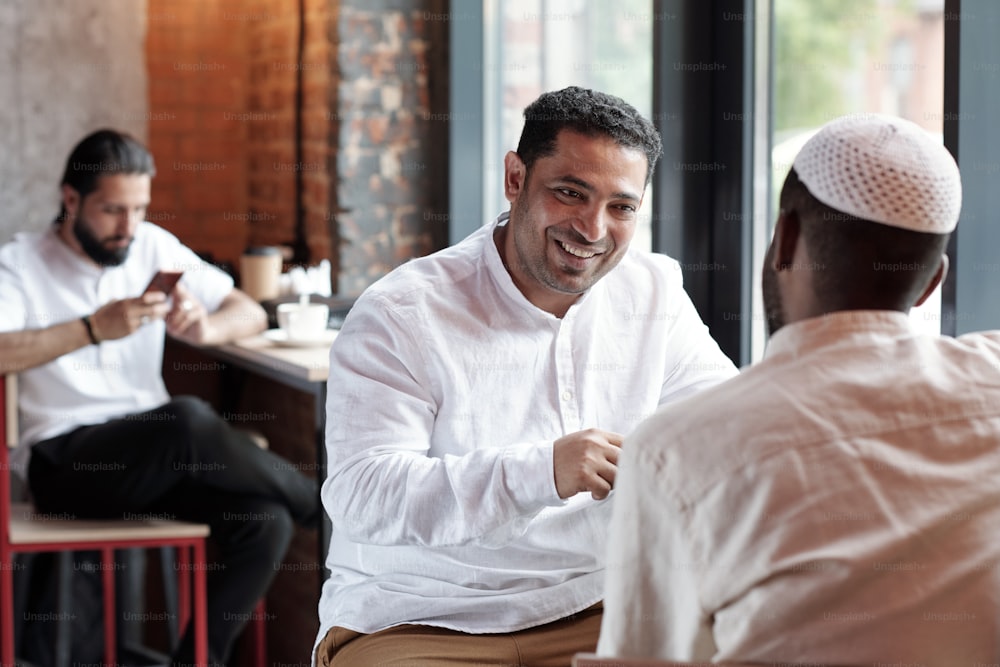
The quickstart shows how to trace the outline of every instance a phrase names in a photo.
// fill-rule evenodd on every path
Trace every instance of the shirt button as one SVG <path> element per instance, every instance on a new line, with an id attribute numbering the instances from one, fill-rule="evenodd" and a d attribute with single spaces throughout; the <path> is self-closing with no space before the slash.
<path id="1" fill-rule="evenodd" d="M 571 391 L 566 390 L 562 394 L 562 400 L 567 401 L 567 402 L 571 400 L 573 395 Z"/>

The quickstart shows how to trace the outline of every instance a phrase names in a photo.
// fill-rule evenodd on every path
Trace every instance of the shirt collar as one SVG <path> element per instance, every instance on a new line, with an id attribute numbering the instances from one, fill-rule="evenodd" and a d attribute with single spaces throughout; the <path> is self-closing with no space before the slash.
<path id="1" fill-rule="evenodd" d="M 842 341 L 847 338 L 862 336 L 870 338 L 883 336 L 889 338 L 912 335 L 914 331 L 906 313 L 886 310 L 855 310 L 851 311 L 839 311 L 808 319 L 784 326 L 769 339 L 764 357 L 768 359 L 784 356 L 800 357 L 819 349 Z"/>

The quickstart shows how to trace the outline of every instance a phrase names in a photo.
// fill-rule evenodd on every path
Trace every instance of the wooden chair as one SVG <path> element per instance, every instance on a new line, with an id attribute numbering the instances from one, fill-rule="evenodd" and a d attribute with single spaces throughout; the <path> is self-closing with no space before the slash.
<path id="1" fill-rule="evenodd" d="M 0 470 L 0 665 L 15 665 L 13 579 L 14 555 L 18 553 L 62 552 L 84 550 L 100 552 L 104 613 L 104 663 L 110 665 L 117 664 L 114 551 L 125 548 L 175 547 L 178 553 L 178 584 L 181 628 L 193 616 L 196 665 L 207 665 L 207 613 L 205 540 L 209 533 L 208 525 L 176 521 L 82 520 L 41 515 L 29 504 L 12 504 L 8 449 L 17 439 L 16 375 L 0 376 Z"/>

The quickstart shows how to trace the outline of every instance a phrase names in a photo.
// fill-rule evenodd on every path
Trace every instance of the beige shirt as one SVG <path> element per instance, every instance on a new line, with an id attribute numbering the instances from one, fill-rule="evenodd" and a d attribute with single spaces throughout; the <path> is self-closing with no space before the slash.
<path id="1" fill-rule="evenodd" d="M 861 311 L 839 313 L 786 326 L 771 339 L 764 361 L 729 382 L 662 409 L 626 438 L 609 539 L 604 622 L 598 651 L 603 655 L 828 664 L 967 666 L 996 664 L 1000 658 L 1000 331 L 953 338 L 915 335 L 903 313 Z"/>

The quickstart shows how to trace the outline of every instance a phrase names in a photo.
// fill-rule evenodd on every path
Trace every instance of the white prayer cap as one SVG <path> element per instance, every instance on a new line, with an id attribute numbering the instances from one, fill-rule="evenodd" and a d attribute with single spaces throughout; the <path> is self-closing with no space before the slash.
<path id="1" fill-rule="evenodd" d="M 960 175 L 955 161 L 939 140 L 912 122 L 895 117 L 873 114 L 840 117 L 824 125 L 803 147 L 792 164 L 799 178 L 816 199 L 835 210 L 866 220 L 920 232 L 942 234 L 951 232 L 957 224 L 962 198 Z"/>

